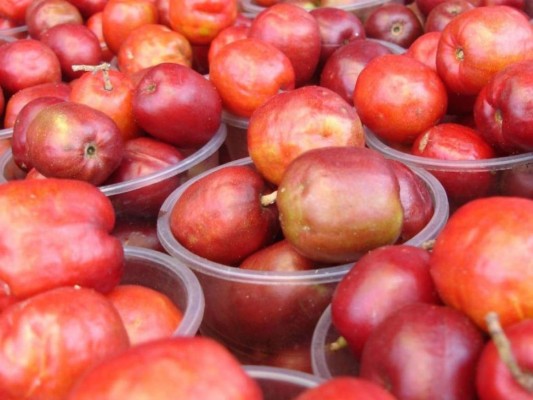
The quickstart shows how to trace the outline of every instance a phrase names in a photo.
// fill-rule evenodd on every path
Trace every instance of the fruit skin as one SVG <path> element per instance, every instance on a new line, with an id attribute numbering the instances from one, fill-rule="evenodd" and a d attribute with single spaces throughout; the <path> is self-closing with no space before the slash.
<path id="1" fill-rule="evenodd" d="M 508 367 L 503 361 L 498 351 L 494 340 L 491 340 L 486 343 L 478 360 L 476 378 L 476 388 L 480 400 L 504 400 L 508 399 L 519 400 L 527 400 L 531 399 L 531 394 L 518 384 L 511 374 Z M 502 331 L 509 342 L 513 356 L 521 369 L 523 373 L 529 374 L 533 367 L 533 319 L 527 319 L 505 327 L 507 328 Z"/>
<path id="2" fill-rule="evenodd" d="M 368 251 L 380 246 L 393 243 L 399 238 L 403 222 L 403 212 L 399 192 L 399 184 L 391 165 L 382 155 L 373 150 L 365 148 L 339 146 L 316 148 L 305 152 L 291 162 L 283 175 L 277 191 L 276 203 L 278 207 L 281 228 L 286 239 L 303 255 L 313 260 L 326 263 L 343 263 L 355 261 Z"/>
<path id="3" fill-rule="evenodd" d="M 130 345 L 126 331 L 118 313 L 109 300 L 103 295 L 91 289 L 74 286 L 66 286 L 48 290 L 12 305 L 4 310 L 0 316 L 0 395 L 2 399 L 10 398 L 34 400 L 63 398 L 78 378 L 88 370 L 105 359 L 127 349 Z"/>
<path id="4" fill-rule="evenodd" d="M 50 177 L 85 180 L 95 185 L 101 185 L 120 164 L 124 153 L 124 143 L 119 129 L 115 122 L 105 113 L 84 104 L 66 101 L 44 107 L 32 120 L 26 131 L 26 141 L 28 158 L 33 166 L 45 176 Z"/>
<path id="5" fill-rule="evenodd" d="M 193 60 L 193 49 L 187 39 L 180 33 L 172 30 L 163 24 L 145 24 L 136 28 L 130 32 L 121 45 L 117 54 L 117 58 L 119 70 L 130 77 L 146 69 L 161 63 L 175 63 L 191 67 Z"/>
<path id="6" fill-rule="evenodd" d="M 161 400 L 182 399 L 258 400 L 262 400 L 262 392 L 257 382 L 246 373 L 238 362 L 225 347 L 213 340 L 203 337 L 176 337 L 168 339 L 161 339 L 134 346 L 115 357 L 108 358 L 79 380 L 71 392 L 66 396 L 66 400 L 104 399 L 109 400 L 140 400 L 149 398 Z"/>
<path id="7" fill-rule="evenodd" d="M 288 3 L 279 3 L 265 9 L 253 19 L 249 32 L 249 37 L 261 40 L 273 45 L 282 51 L 290 60 L 293 66 L 295 74 L 295 86 L 299 87 L 309 83 L 314 74 L 319 62 L 322 47 L 320 30 L 318 22 L 309 12 L 297 5 Z"/>
<path id="8" fill-rule="evenodd" d="M 474 381 L 477 362 L 485 341 L 483 334 L 464 314 L 452 308 L 440 305 L 421 303 L 414 303 L 405 306 L 396 311 L 379 324 L 368 338 L 362 353 L 360 368 L 360 377 L 384 386 L 397 398 L 406 400 L 442 398 L 460 400 L 472 400 L 476 398 Z"/>
<path id="9" fill-rule="evenodd" d="M 321 71 L 324 64 L 333 52 L 344 45 L 349 43 L 357 39 L 365 39 L 366 35 L 363 23 L 355 14 L 343 9 L 334 7 L 318 7 L 308 11 L 318 22 L 321 40 L 321 50 L 319 62 L 317 68 L 317 72 Z"/>
<path id="10" fill-rule="evenodd" d="M 366 342 L 372 332 L 382 321 L 405 305 L 420 302 L 436 304 L 441 303 L 436 290 L 429 271 L 429 252 L 417 247 L 406 245 L 391 245 L 378 248 L 369 252 L 360 258 L 338 284 L 331 301 L 332 323 L 340 334 L 345 338 L 353 355 L 359 360 Z"/>
<path id="11" fill-rule="evenodd" d="M 400 187 L 400 198 L 404 212 L 404 217 L 400 239 L 401 242 L 407 241 L 416 235 L 426 226 L 433 216 L 434 210 L 434 201 L 431 193 L 428 187 L 422 179 L 411 169 L 407 165 L 395 160 L 390 160 L 399 183 Z"/>
<path id="12" fill-rule="evenodd" d="M 133 113 L 133 100 L 135 89 L 135 85 L 131 79 L 121 71 L 111 69 L 105 72 L 101 71 L 84 72 L 79 78 L 70 83 L 71 90 L 68 99 L 73 102 L 84 104 L 101 111 L 108 115 L 117 125 L 125 142 L 131 139 L 141 136 L 143 133 L 135 120 Z"/>
<path id="13" fill-rule="evenodd" d="M 103 60 L 103 55 L 99 40 L 93 32 L 86 26 L 82 24 L 68 23 L 63 23 L 49 28 L 41 34 L 40 40 L 47 45 L 54 51 L 60 62 L 63 80 L 69 82 L 79 77 L 84 73 L 81 71 L 74 71 L 73 65 L 99 65 Z"/>
<path id="14" fill-rule="evenodd" d="M 135 345 L 149 341 L 166 337 L 170 337 L 175 332 L 183 318 L 183 314 L 180 308 L 177 307 L 168 296 L 157 290 L 137 284 L 119 284 L 110 292 L 106 296 L 117 310 L 128 334 L 129 340 L 131 345 Z"/>
<path id="15" fill-rule="evenodd" d="M 533 316 L 533 299 L 531 295 L 531 284 L 533 277 L 533 237 L 530 232 L 533 221 L 533 200 L 516 197 L 489 197 L 470 201 L 456 210 L 437 237 L 430 261 L 430 270 L 439 294 L 444 303 L 461 311 L 467 315 L 482 329 L 486 329 L 485 316 L 490 311 L 497 312 L 503 327 Z"/>
<path id="16" fill-rule="evenodd" d="M 239 9 L 237 0 L 169 0 L 168 11 L 168 15 L 170 26 L 173 30 L 183 34 L 193 45 L 208 45 L 216 36 L 221 30 L 233 24 L 236 20 L 238 15 Z"/>
<path id="17" fill-rule="evenodd" d="M 312 388 L 306 389 L 295 398 L 295 400 L 395 400 L 397 399 L 384 388 L 372 382 L 356 377 L 341 376 L 332 378 Z"/>
<path id="18" fill-rule="evenodd" d="M 184 154 L 175 147 L 148 136 L 144 136 L 128 140 L 125 144 L 124 156 L 120 164 L 105 182 L 106 185 L 116 184 L 136 179 L 176 165 L 185 158 Z M 160 208 L 164 201 L 182 182 L 183 177 L 179 173 L 167 178 L 126 192 L 114 194 L 110 197 L 118 216 L 122 218 L 134 217 L 151 219 L 156 220 Z"/>
<path id="19" fill-rule="evenodd" d="M 70 84 L 63 82 L 59 82 L 55 83 L 47 83 L 37 84 L 20 90 L 11 96 L 7 101 L 4 116 L 4 128 L 12 128 L 18 115 L 24 106 L 32 100 L 41 97 L 58 97 L 64 100 L 68 100 L 71 90 Z"/>
<path id="20" fill-rule="evenodd" d="M 325 63 L 321 71 L 320 78 L 320 86 L 330 89 L 341 95 L 344 100 L 353 106 L 353 93 L 356 81 L 361 71 L 371 59 L 380 55 L 392 53 L 390 49 L 379 42 L 362 39 L 364 40 L 354 40 L 341 46 L 331 54 Z"/>
<path id="21" fill-rule="evenodd" d="M 121 45 L 132 31 L 141 26 L 148 24 L 157 24 L 159 15 L 157 7 L 154 2 L 147 0 L 108 0 L 102 11 L 102 33 L 105 41 L 108 47 L 113 54 L 118 54 Z"/>
<path id="22" fill-rule="evenodd" d="M 505 154 L 520 153 L 533 151 L 533 59 L 514 63 L 495 74 L 481 90 L 476 99 L 473 112 L 476 126 L 481 134 L 491 145 Z"/>
<path id="23" fill-rule="evenodd" d="M 437 72 L 423 63 L 405 54 L 387 54 L 375 58 L 369 61 L 358 77 L 353 94 L 353 103 L 363 124 L 381 138 L 396 144 L 408 144 L 413 142 L 417 136 L 438 122 L 446 114 L 448 98 L 446 87 Z"/>
<path id="24" fill-rule="evenodd" d="M 314 284 L 308 282 L 298 283 L 293 282 L 285 284 L 281 282 L 264 284 L 251 282 L 235 282 L 213 285 L 206 296 L 206 303 L 215 305 L 207 310 L 204 316 L 205 326 L 209 326 L 211 331 L 222 336 L 237 352 L 249 353 L 255 351 L 271 356 L 277 355 L 281 358 L 280 352 L 300 347 L 307 348 L 303 343 L 307 343 L 320 316 L 331 300 L 334 285 L 318 283 Z M 320 268 L 320 264 L 306 258 L 297 252 L 292 245 L 285 240 L 280 240 L 251 254 L 238 265 L 244 271 L 269 271 L 273 274 L 309 271 Z M 206 279 L 204 288 L 209 288 L 210 281 Z M 225 301 L 216 301 L 219 296 L 223 297 Z"/>
<path id="25" fill-rule="evenodd" d="M 423 25 L 413 10 L 406 5 L 400 3 L 390 2 L 382 5 L 369 14 L 364 24 L 365 30 L 367 37 L 383 40 L 396 44 L 404 48 L 408 48 L 414 40 L 424 33 Z"/>
<path id="26" fill-rule="evenodd" d="M 256 110 L 250 118 L 247 133 L 248 150 L 254 164 L 259 172 L 269 181 L 274 184 L 279 184 L 288 164 L 295 158 L 307 150 L 321 147 L 332 146 L 363 147 L 365 143 L 363 127 L 356 111 L 336 93 L 329 89 L 313 85 L 299 88 L 278 94 L 271 98 Z"/>
<path id="27" fill-rule="evenodd" d="M 523 12 L 512 7 L 506 6 L 483 6 L 462 12 L 446 25 L 442 32 L 437 51 L 437 71 L 451 92 L 461 95 L 477 95 L 482 88 L 496 72 L 515 62 L 533 58 L 533 26 Z"/>
<path id="28" fill-rule="evenodd" d="M 482 160 L 496 158 L 496 152 L 483 138 L 476 130 L 463 124 L 455 123 L 438 123 L 417 137 L 412 146 L 411 153 L 417 156 L 446 160 Z M 473 199 L 491 195 L 494 191 L 497 178 L 490 170 L 471 171 L 443 170 L 436 168 L 430 168 L 430 172 L 440 181 L 446 191 L 450 204 L 454 208 Z"/>
<path id="29" fill-rule="evenodd" d="M 256 109 L 272 97 L 281 91 L 294 90 L 295 82 L 294 69 L 290 60 L 282 51 L 270 44 L 255 38 L 246 38 L 229 43 L 220 49 L 210 61 L 210 78 L 220 94 L 225 110 L 236 115 L 249 118 Z M 242 84 L 243 80 L 246 84 Z"/>
<path id="30" fill-rule="evenodd" d="M 278 214 L 275 206 L 263 206 L 260 201 L 262 196 L 273 191 L 259 173 L 249 166 L 227 166 L 214 171 L 194 182 L 185 189 L 171 210 L 170 219 L 170 229 L 177 240 L 186 248 L 197 255 L 218 263 L 229 265 L 236 265 L 253 252 L 273 242 L 279 230 Z"/>
<path id="31" fill-rule="evenodd" d="M 28 154 L 26 142 L 26 132 L 29 125 L 35 116 L 44 108 L 49 105 L 65 101 L 58 97 L 46 96 L 42 96 L 29 101 L 19 112 L 13 126 L 13 132 L 11 140 L 11 145 L 13 160 L 17 165 L 20 168 L 25 171 L 32 170 L 33 166 L 29 157 Z"/>
<path id="32" fill-rule="evenodd" d="M 35 39 L 28 38 L 26 39 L 20 39 L 0 46 L 0 85 L 8 97 L 20 90 L 28 87 L 43 83 L 60 83 L 62 78 L 60 62 L 53 50 L 42 42 Z"/>
<path id="33" fill-rule="evenodd" d="M 184 148 L 194 148 L 205 145 L 214 135 L 220 127 L 222 115 L 222 102 L 220 96 L 211 82 L 194 70 L 183 65 L 172 63 L 161 63 L 149 69 L 137 84 L 133 99 L 133 114 L 139 125 L 150 135 L 165 142 Z"/>
<path id="34" fill-rule="evenodd" d="M 0 254 L 0 280 L 6 285 L 9 292 L 17 298 L 22 299 L 51 288 L 63 285 L 77 285 L 93 288 L 101 292 L 108 292 L 120 281 L 123 272 L 124 254 L 120 241 L 110 234 L 115 221 L 115 214 L 109 199 L 97 188 L 86 182 L 75 180 L 47 178 L 13 181 L 0 185 L 0 204 L 3 210 L 11 210 L 0 215 L 0 242 L 3 250 Z"/>

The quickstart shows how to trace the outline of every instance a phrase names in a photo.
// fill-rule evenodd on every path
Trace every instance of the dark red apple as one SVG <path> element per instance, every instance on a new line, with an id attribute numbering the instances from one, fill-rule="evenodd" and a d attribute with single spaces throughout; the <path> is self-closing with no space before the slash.
<path id="1" fill-rule="evenodd" d="M 481 331 L 466 315 L 455 309 L 446 306 L 423 303 L 414 303 L 402 307 L 377 325 L 368 338 L 363 350 L 360 367 L 360 376 L 385 387 L 395 396 L 400 399 L 432 399 L 441 398 L 463 400 L 476 399 L 475 380 L 477 361 L 486 339 Z"/>
<path id="2" fill-rule="evenodd" d="M 66 101 L 44 107 L 32 120 L 26 131 L 26 141 L 29 161 L 39 172 L 48 177 L 67 178 L 83 180 L 96 185 L 102 184 L 120 164 L 124 151 L 124 144 L 118 128 L 111 118 L 102 112 L 82 104 Z"/>
<path id="3" fill-rule="evenodd" d="M 495 74 L 481 90 L 476 99 L 473 112 L 475 124 L 483 138 L 494 147 L 505 154 L 533 152 L 533 136 L 531 132 L 533 128 L 533 60 L 526 60 L 514 63 Z"/>
<path id="4" fill-rule="evenodd" d="M 106 185 L 123 183 L 152 174 L 175 165 L 185 158 L 185 154 L 173 146 L 151 137 L 139 137 L 125 141 L 123 158 L 118 166 L 105 182 Z M 156 217 L 163 202 L 170 194 L 175 189 L 181 184 L 182 178 L 178 173 L 165 179 L 156 179 L 152 183 L 148 182 L 141 187 L 121 193 L 110 196 L 118 215 Z"/>
<path id="5" fill-rule="evenodd" d="M 219 94 L 211 82 L 193 69 L 176 63 L 162 63 L 150 68 L 143 76 L 138 83 L 133 98 L 133 109 L 134 117 L 142 128 L 151 135 L 166 142 L 180 147 L 191 148 L 202 146 L 212 138 L 219 128 L 222 116 L 222 102 Z"/>
<path id="6" fill-rule="evenodd" d="M 400 240 L 405 241 L 409 240 L 424 228 L 433 216 L 434 206 L 434 201 L 431 193 L 428 187 L 422 179 L 406 165 L 396 160 L 391 160 L 392 165 L 400 186 L 400 197 L 404 213 L 404 220 Z"/>
<path id="7" fill-rule="evenodd" d="M 226 287 L 227 292 L 224 296 L 224 309 L 217 308 L 217 315 L 213 315 L 213 310 L 208 311 L 209 326 L 216 332 L 232 332 L 231 345 L 238 351 L 249 352 L 252 348 L 276 355 L 280 350 L 310 340 L 314 326 L 331 300 L 334 286 L 325 284 L 312 285 L 304 280 L 302 284 L 292 282 L 263 284 L 243 282 L 234 282 Z M 303 256 L 286 240 L 281 240 L 252 253 L 239 264 L 239 268 L 248 271 L 270 271 L 274 273 L 290 273 L 314 270 L 322 265 Z M 208 294 L 209 298 L 220 294 L 220 290 Z"/>
<path id="8" fill-rule="evenodd" d="M 96 13 L 102 11 L 106 4 L 108 0 L 67 0 L 71 3 L 78 9 L 86 21 L 88 19 Z"/>
<path id="9" fill-rule="evenodd" d="M 533 319 L 528 319 L 510 324 L 503 329 L 496 313 L 489 313 L 485 319 L 492 339 L 486 343 L 479 358 L 476 376 L 476 388 L 480 400 L 503 400 L 507 399 L 526 400 L 531 397 L 531 372 L 533 368 L 533 354 L 531 350 L 533 342 Z"/>
<path id="10" fill-rule="evenodd" d="M 501 193 L 510 196 L 515 196 L 533 199 L 533 165 L 530 163 L 527 164 L 521 165 L 514 168 L 503 171 L 500 176 L 500 189 Z"/>
<path id="11" fill-rule="evenodd" d="M 8 97 L 20 90 L 25 88 L 43 83 L 58 83 L 62 80 L 60 63 L 57 56 L 52 49 L 42 42 L 35 39 L 20 39 L 0 46 L 0 86 L 4 89 L 5 93 Z"/>
<path id="12" fill-rule="evenodd" d="M 209 173 L 186 188 L 174 205 L 170 217 L 170 227 L 173 234 L 184 247 L 201 257 L 227 265 L 235 265 L 257 250 L 273 242 L 279 230 L 277 207 L 271 205 L 263 206 L 260 200 L 262 196 L 273 191 L 259 173 L 249 166 L 232 166 L 218 169 Z"/>
<path id="13" fill-rule="evenodd" d="M 334 91 L 350 104 L 353 105 L 353 93 L 358 75 L 370 60 L 380 55 L 389 54 L 392 52 L 388 47 L 378 42 L 364 39 L 352 41 L 340 47 L 334 52 L 329 57 L 322 69 L 320 77 L 320 85 Z"/>
<path id="14" fill-rule="evenodd" d="M 45 96 L 41 97 L 38 97 L 30 101 L 25 105 L 17 116 L 13 127 L 12 140 L 12 151 L 13 159 L 17 166 L 26 172 L 33 168 L 26 144 L 26 132 L 29 125 L 35 116 L 44 108 L 50 105 L 65 101 L 67 101 L 58 97 Z"/>
<path id="15" fill-rule="evenodd" d="M 332 324 L 345 340 L 356 359 L 360 360 L 364 346 L 369 337 L 382 321 L 405 305 L 420 302 L 436 304 L 440 302 L 429 271 L 429 252 L 421 248 L 407 245 L 391 245 L 381 247 L 366 254 L 358 261 L 340 281 L 335 291 L 331 302 Z"/>
<path id="16" fill-rule="evenodd" d="M 283 175 L 277 191 L 276 203 L 278 207 L 281 226 L 285 238 L 305 256 L 313 260 L 326 263 L 340 263 L 353 262 L 369 251 L 383 245 L 394 243 L 400 237 L 403 221 L 403 209 L 401 204 L 399 184 L 391 164 L 377 151 L 362 147 L 337 146 L 318 148 L 306 151 L 294 159 L 288 166 Z"/>
<path id="17" fill-rule="evenodd" d="M 254 18 L 250 27 L 249 37 L 261 40 L 273 45 L 282 51 L 290 60 L 294 68 L 296 87 L 301 86 L 309 82 L 312 77 L 319 62 L 321 50 L 321 35 L 318 21 L 307 11 L 301 7 L 294 4 L 284 3 L 278 3 L 265 9 Z"/>
<path id="18" fill-rule="evenodd" d="M 366 35 L 363 23 L 360 18 L 350 11 L 334 7 L 318 7 L 308 11 L 318 22 L 321 40 L 321 48 L 320 59 L 318 67 L 319 71 L 331 54 L 340 47 L 356 39 L 364 39 Z"/>
<path id="19" fill-rule="evenodd" d="M 458 15 L 465 11 L 475 7 L 469 0 L 447 0 L 437 5 L 430 11 L 425 20 L 424 27 L 425 32 L 442 31 L 449 22 Z"/>
<path id="20" fill-rule="evenodd" d="M 423 26 L 420 20 L 410 7 L 404 4 L 391 2 L 384 4 L 372 11 L 364 23 L 365 32 L 367 37 L 388 41 L 402 47 L 406 48 L 418 37 L 424 32 Z"/>
<path id="21" fill-rule="evenodd" d="M 100 64 L 103 60 L 103 55 L 98 38 L 85 24 L 64 23 L 51 27 L 41 34 L 40 40 L 52 49 L 57 56 L 60 62 L 63 80 L 70 81 L 81 76 L 84 71 L 76 70 L 72 69 L 74 65 L 88 65 L 92 66 Z"/>
<path id="22" fill-rule="evenodd" d="M 69 84 L 65 82 L 58 82 L 56 83 L 44 83 L 31 86 L 20 90 L 9 98 L 7 102 L 4 117 L 4 128 L 12 128 L 19 113 L 26 104 L 35 99 L 41 97 L 57 97 L 68 101 L 71 90 L 71 88 Z"/>
<path id="23" fill-rule="evenodd" d="M 67 23 L 79 24 L 82 25 L 84 21 L 83 17 L 77 7 L 67 0 L 35 0 L 30 5 L 26 11 L 25 21 L 28 28 L 28 32 L 31 38 L 40 39 L 42 34 L 48 29 L 56 25 Z"/>

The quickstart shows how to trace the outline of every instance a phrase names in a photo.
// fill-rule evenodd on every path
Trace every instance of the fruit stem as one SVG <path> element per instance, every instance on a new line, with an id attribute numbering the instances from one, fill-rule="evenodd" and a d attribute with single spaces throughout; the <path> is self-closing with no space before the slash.
<path id="1" fill-rule="evenodd" d="M 261 200 L 260 198 L 261 204 L 262 206 L 266 207 L 275 203 L 277 196 L 277 191 L 273 191 L 275 192 L 261 196 Z"/>
<path id="2" fill-rule="evenodd" d="M 523 389 L 530 393 L 533 393 L 533 375 L 522 370 L 518 364 L 512 350 L 511 345 L 499 321 L 497 313 L 493 312 L 489 312 L 485 318 L 487 324 L 488 330 L 500 356 L 503 362 L 507 367 L 513 378 Z"/>
<path id="3" fill-rule="evenodd" d="M 329 344 L 329 349 L 332 351 L 337 351 L 347 347 L 348 343 L 344 337 L 343 336 L 339 336 L 339 338 L 335 341 Z"/>
<path id="4" fill-rule="evenodd" d="M 110 63 L 104 62 L 98 65 L 72 65 L 72 71 L 82 71 L 91 72 L 95 73 L 102 70 L 104 82 L 104 89 L 107 91 L 111 91 L 113 88 L 109 75 L 109 71 L 111 67 Z"/>

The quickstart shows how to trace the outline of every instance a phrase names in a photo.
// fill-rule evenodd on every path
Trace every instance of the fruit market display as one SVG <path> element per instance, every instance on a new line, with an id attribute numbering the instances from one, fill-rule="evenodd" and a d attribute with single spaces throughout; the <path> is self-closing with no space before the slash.
<path id="1" fill-rule="evenodd" d="M 2 0 L 0 8 L 0 400 L 155 399 L 265 400 L 437 399 L 480 400 L 533 398 L 533 298 L 530 291 L 533 269 L 533 5 L 525 0 Z M 269 386 L 252 374 L 251 364 L 302 378 L 300 388 Z M 315 331 L 325 322 L 328 335 L 317 348 Z M 228 116 L 240 120 L 240 133 L 229 127 Z M 131 261 L 138 250 L 151 262 Z"/>

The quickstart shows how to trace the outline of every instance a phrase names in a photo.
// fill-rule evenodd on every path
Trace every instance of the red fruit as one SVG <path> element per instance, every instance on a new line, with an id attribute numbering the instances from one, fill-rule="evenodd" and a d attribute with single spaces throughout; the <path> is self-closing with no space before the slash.
<path id="1" fill-rule="evenodd" d="M 417 136 L 435 124 L 445 115 L 447 108 L 447 93 L 445 85 L 435 70 L 421 62 L 407 55 L 401 54 L 391 54 L 378 57 L 371 60 L 359 75 L 355 87 L 353 95 L 354 105 L 363 123 L 379 137 L 396 144 L 408 144 L 413 142 Z"/>
<path id="2" fill-rule="evenodd" d="M 467 315 L 481 327 L 486 330 L 485 317 L 489 311 L 497 312 L 504 327 L 511 324 L 533 316 L 533 302 L 530 284 L 533 278 L 533 244 L 531 230 L 533 219 L 533 200 L 515 197 L 490 197 L 472 201 L 462 206 L 451 216 L 446 225 L 437 237 L 430 261 L 431 273 L 440 296 L 445 303 L 456 308 Z"/>
<path id="3" fill-rule="evenodd" d="M 70 286 L 54 288 L 12 305 L 4 310 L 0 316 L 0 398 L 5 399 L 63 399 L 76 381 L 87 371 L 105 359 L 126 350 L 129 346 L 128 336 L 117 311 L 105 296 L 91 289 Z"/>
<path id="4" fill-rule="evenodd" d="M 378 248 L 361 257 L 358 261 L 340 281 L 335 291 L 331 302 L 332 324 L 347 342 L 354 356 L 359 360 L 367 339 L 382 321 L 405 305 L 420 302 L 438 304 L 439 299 L 429 271 L 429 252 L 420 248 L 406 245 L 393 245 Z"/>
<path id="5" fill-rule="evenodd" d="M 17 212 L 2 213 L 0 217 L 0 241 L 4 249 L 0 254 L 0 279 L 3 289 L 20 299 L 26 298 L 37 293 L 59 286 L 68 286 L 77 285 L 94 288 L 101 292 L 108 292 L 120 281 L 123 271 L 124 254 L 120 241 L 111 235 L 115 220 L 114 210 L 108 198 L 96 187 L 86 182 L 74 180 L 48 178 L 11 181 L 0 185 L 0 204 L 3 210 L 17 210 Z"/>
<path id="6" fill-rule="evenodd" d="M 127 332 L 131 345 L 135 345 L 149 341 L 167 337 L 171 337 L 178 327 L 183 317 L 182 311 L 167 296 L 160 292 L 147 287 L 135 284 L 121 284 L 116 287 L 106 295 L 118 312 Z"/>
<path id="7" fill-rule="evenodd" d="M 484 344 L 484 337 L 481 331 L 462 313 L 450 307 L 424 303 L 413 303 L 405 306 L 393 313 L 376 327 L 368 338 L 363 351 L 360 367 L 360 377 L 382 385 L 398 398 L 407 400 L 444 398 L 458 400 L 475 400 L 475 379 L 477 361 Z"/>
<path id="8" fill-rule="evenodd" d="M 218 398 L 223 399 L 262 400 L 262 392 L 257 382 L 246 373 L 238 362 L 225 347 L 213 340 L 203 337 L 177 337 L 169 339 L 162 339 L 135 346 L 115 357 L 110 357 L 79 380 L 71 392 L 66 396 L 66 400 L 88 400 L 101 399 L 114 400 L 169 399 L 181 399 L 194 398 L 203 399 Z"/>

